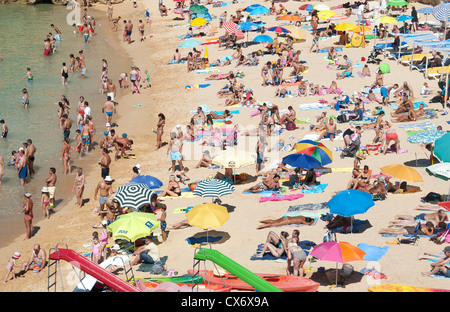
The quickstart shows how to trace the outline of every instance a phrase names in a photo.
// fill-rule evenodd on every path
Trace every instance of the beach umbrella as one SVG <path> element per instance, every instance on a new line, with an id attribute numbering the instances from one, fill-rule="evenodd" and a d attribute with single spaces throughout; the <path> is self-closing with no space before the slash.
<path id="1" fill-rule="evenodd" d="M 155 177 L 148 175 L 139 175 L 130 181 L 130 183 L 141 183 L 147 185 L 147 187 L 151 189 L 155 189 L 159 188 L 163 186 L 163 182 L 158 179 Z"/>
<path id="2" fill-rule="evenodd" d="M 200 18 L 199 17 L 195 18 L 189 22 L 190 25 L 195 26 L 200 26 L 204 25 L 209 22 L 204 18 Z"/>
<path id="3" fill-rule="evenodd" d="M 298 21 L 302 21 L 301 17 L 297 15 L 291 14 L 286 14 L 281 16 L 280 15 L 279 20 L 281 20 L 293 22 Z"/>
<path id="4" fill-rule="evenodd" d="M 397 21 L 399 22 L 408 21 L 406 20 L 411 20 L 413 17 L 409 15 L 402 15 L 398 17 L 397 16 Z"/>
<path id="5" fill-rule="evenodd" d="M 330 10 L 330 7 L 328 5 L 322 4 L 318 4 L 314 6 L 314 9 L 320 12 L 323 11 Z"/>
<path id="6" fill-rule="evenodd" d="M 243 37 L 244 35 L 242 31 L 243 30 L 238 29 L 237 26 L 239 24 L 237 24 L 233 22 L 223 22 L 222 24 L 222 28 L 226 31 L 230 33 L 232 33 L 236 34 L 237 37 Z"/>
<path id="7" fill-rule="evenodd" d="M 425 168 L 427 172 L 436 176 L 437 177 L 447 181 L 450 179 L 450 163 L 436 163 L 438 164 L 434 164 Z"/>
<path id="8" fill-rule="evenodd" d="M 305 4 L 301 6 L 300 5 L 299 10 L 300 10 L 309 11 L 307 12 L 312 12 L 314 8 L 313 7 L 311 4 Z"/>
<path id="9" fill-rule="evenodd" d="M 441 22 L 445 22 L 445 28 L 444 35 L 446 34 L 447 30 L 447 23 L 450 22 L 450 3 L 446 2 L 437 5 L 433 7 L 432 15 L 439 21 Z"/>
<path id="10" fill-rule="evenodd" d="M 116 200 L 120 205 L 123 208 L 127 207 L 136 210 L 150 203 L 153 192 L 146 184 L 142 183 L 131 183 L 131 182 L 124 185 L 118 187 L 116 194 L 114 196 L 114 200 Z"/>
<path id="11" fill-rule="evenodd" d="M 219 197 L 227 195 L 232 194 L 235 189 L 233 185 L 225 181 L 217 179 L 208 179 L 202 181 L 198 183 L 193 192 L 193 194 L 198 196 L 205 197 Z"/>
<path id="12" fill-rule="evenodd" d="M 236 27 L 236 29 L 243 31 L 245 31 L 247 34 L 247 46 L 248 44 L 248 33 L 249 31 L 253 31 L 259 29 L 259 25 L 256 24 L 252 22 L 245 22 L 238 24 Z"/>
<path id="13" fill-rule="evenodd" d="M 448 133 L 443 136 L 437 140 L 435 141 L 434 154 L 441 162 L 450 162 L 450 133 Z"/>
<path id="14" fill-rule="evenodd" d="M 274 32 L 278 34 L 283 33 L 290 33 L 290 31 L 286 28 L 279 26 L 275 26 L 273 27 L 267 28 L 267 31 Z"/>
<path id="15" fill-rule="evenodd" d="M 200 46 L 202 43 L 201 41 L 194 39 L 186 39 L 182 41 L 178 46 L 179 47 L 193 48 L 194 47 Z"/>
<path id="16" fill-rule="evenodd" d="M 345 217 L 351 217 L 358 214 L 363 214 L 375 204 L 370 193 L 352 189 L 348 189 L 350 190 L 345 190 L 338 193 L 327 202 L 327 204 L 330 209 L 330 213 L 339 215 Z"/>
<path id="17" fill-rule="evenodd" d="M 291 25 L 284 27 L 290 31 L 289 36 L 295 39 L 306 39 L 307 35 L 306 31 L 303 29 L 297 26 Z"/>
<path id="18" fill-rule="evenodd" d="M 134 212 L 129 213 L 120 215 L 106 228 L 111 232 L 114 239 L 124 239 L 133 242 L 140 238 L 150 235 L 152 232 L 160 227 L 160 223 L 156 219 L 155 213 Z"/>
<path id="19" fill-rule="evenodd" d="M 195 14 L 204 14 L 208 12 L 208 10 L 205 6 L 196 4 L 189 6 L 189 11 L 190 11 Z"/>
<path id="20" fill-rule="evenodd" d="M 356 26 L 353 28 L 348 31 L 360 33 L 372 30 L 373 29 L 369 27 L 364 25 L 358 25 Z"/>
<path id="21" fill-rule="evenodd" d="M 207 242 L 208 240 L 208 230 L 211 228 L 220 227 L 229 219 L 229 215 L 226 207 L 212 203 L 205 204 L 197 205 L 192 208 L 186 213 L 186 217 L 189 223 L 189 225 L 198 227 L 207 231 Z"/>
<path id="22" fill-rule="evenodd" d="M 297 153 L 305 154 L 313 157 L 319 161 L 322 165 L 323 166 L 332 162 L 332 152 L 326 146 L 319 142 L 308 140 L 304 140 L 296 143 L 296 149 Z"/>
<path id="23" fill-rule="evenodd" d="M 262 43 L 269 43 L 273 42 L 273 38 L 267 35 L 260 35 L 256 36 L 253 40 L 253 42 Z"/>
<path id="24" fill-rule="evenodd" d="M 327 20 L 330 21 L 336 21 L 341 20 L 348 19 L 348 16 L 346 15 L 345 15 L 338 14 L 334 15 L 328 18 Z"/>
<path id="25" fill-rule="evenodd" d="M 403 0 L 392 0 L 386 3 L 388 4 L 386 5 L 391 6 L 407 6 L 409 3 Z"/>
<path id="26" fill-rule="evenodd" d="M 344 22 L 345 23 L 341 23 L 335 27 L 335 30 L 340 31 L 348 31 L 356 27 L 357 26 L 356 24 Z"/>
<path id="27" fill-rule="evenodd" d="M 438 139 L 447 133 L 446 131 L 436 130 L 425 130 L 417 133 L 413 134 L 408 137 L 408 142 L 413 143 L 420 144 L 418 143 L 424 144 L 433 143 Z"/>
<path id="28" fill-rule="evenodd" d="M 322 166 L 321 162 L 315 158 L 311 156 L 304 154 L 295 153 L 284 157 L 281 162 L 289 165 L 296 168 L 312 169 L 317 168 L 321 168 Z"/>
<path id="29" fill-rule="evenodd" d="M 269 13 L 270 11 L 271 10 L 266 7 L 261 5 L 256 7 L 249 12 L 249 15 L 263 15 Z"/>
<path id="30" fill-rule="evenodd" d="M 417 12 L 422 14 L 426 14 L 426 15 L 434 13 L 433 12 L 433 8 L 429 7 L 425 7 L 418 9 Z"/>
<path id="31" fill-rule="evenodd" d="M 367 253 L 357 247 L 346 242 L 333 241 L 331 242 L 326 242 L 316 245 L 310 253 L 311 256 L 313 256 L 322 261 L 336 262 L 336 285 L 337 287 L 338 273 L 338 263 L 347 263 L 353 261 L 358 261 L 363 260 L 363 258 Z"/>
<path id="32" fill-rule="evenodd" d="M 254 9 L 259 6 L 263 6 L 259 4 L 253 4 L 249 6 L 245 9 L 246 12 L 250 12 Z"/>
<path id="33" fill-rule="evenodd" d="M 378 18 L 374 21 L 381 23 L 387 24 L 394 23 L 398 23 L 398 21 L 394 18 L 390 16 L 382 16 Z"/>
<path id="34" fill-rule="evenodd" d="M 328 10 L 324 10 L 324 11 L 319 12 L 317 16 L 318 16 L 320 20 L 321 19 L 325 20 L 333 16 L 339 14 L 336 12 Z"/>
<path id="35" fill-rule="evenodd" d="M 419 173 L 413 168 L 402 164 L 391 164 L 393 165 L 388 165 L 381 168 L 381 171 L 385 174 L 389 175 L 395 178 L 412 182 L 423 182 L 423 180 Z"/>
<path id="36" fill-rule="evenodd" d="M 243 150 L 228 149 L 212 156 L 212 162 L 213 164 L 221 166 L 225 168 L 239 168 L 254 164 L 256 161 L 256 153 Z"/>

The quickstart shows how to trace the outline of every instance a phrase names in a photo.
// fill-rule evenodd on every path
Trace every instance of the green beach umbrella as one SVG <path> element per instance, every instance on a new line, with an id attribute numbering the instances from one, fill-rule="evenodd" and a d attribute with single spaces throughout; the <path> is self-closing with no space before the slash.
<path id="1" fill-rule="evenodd" d="M 388 4 L 386 5 L 391 6 L 407 6 L 409 3 L 403 0 L 392 0 L 386 3 Z"/>
<path id="2" fill-rule="evenodd" d="M 190 11 L 195 14 L 204 14 L 208 12 L 208 10 L 205 6 L 196 4 L 193 5 L 189 7 L 189 11 Z"/>
<path id="3" fill-rule="evenodd" d="M 386 63 L 382 63 L 379 67 L 380 71 L 384 74 L 390 73 L 390 68 L 389 64 Z"/>
<path id="4" fill-rule="evenodd" d="M 448 133 L 443 136 L 435 141 L 434 154 L 437 158 L 438 157 L 441 162 L 450 162 L 450 133 Z"/>

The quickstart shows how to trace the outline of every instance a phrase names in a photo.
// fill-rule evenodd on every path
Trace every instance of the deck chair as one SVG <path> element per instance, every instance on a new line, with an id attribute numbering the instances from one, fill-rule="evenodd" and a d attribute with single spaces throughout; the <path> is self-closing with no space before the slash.
<path id="1" fill-rule="evenodd" d="M 419 222 L 418 222 L 414 230 L 414 234 L 412 236 L 408 237 L 399 238 L 399 243 L 404 244 L 410 244 L 417 245 L 418 238 L 418 232 L 421 227 L 421 223 Z"/>
<path id="2" fill-rule="evenodd" d="M 443 73 L 444 74 L 450 73 L 450 66 L 444 66 L 443 71 L 441 66 L 437 67 L 432 67 L 427 69 L 427 78 L 439 79 Z"/>

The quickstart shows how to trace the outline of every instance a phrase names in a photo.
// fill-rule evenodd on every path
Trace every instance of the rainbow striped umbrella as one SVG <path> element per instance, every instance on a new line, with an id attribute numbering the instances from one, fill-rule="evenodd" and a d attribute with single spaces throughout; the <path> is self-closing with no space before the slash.
<path id="1" fill-rule="evenodd" d="M 331 163 L 333 158 L 332 157 L 332 152 L 322 143 L 310 140 L 301 140 L 296 145 L 296 149 L 297 153 L 304 154 L 311 156 L 319 161 L 323 166 Z"/>

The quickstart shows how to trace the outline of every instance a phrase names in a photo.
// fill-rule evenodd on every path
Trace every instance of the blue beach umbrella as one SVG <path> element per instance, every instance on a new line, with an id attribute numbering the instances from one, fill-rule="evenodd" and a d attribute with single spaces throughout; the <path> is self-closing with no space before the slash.
<path id="1" fill-rule="evenodd" d="M 130 182 L 146 184 L 150 189 L 155 189 L 159 188 L 163 186 L 163 182 L 162 182 L 158 179 L 152 176 L 146 175 L 140 175 L 131 180 Z"/>
<path id="2" fill-rule="evenodd" d="M 433 6 L 432 14 L 438 21 L 443 22 L 449 22 L 450 20 L 450 3 L 446 2 L 438 4 L 434 8 Z"/>
<path id="3" fill-rule="evenodd" d="M 263 5 L 257 4 L 253 4 L 249 6 L 245 9 L 246 12 L 250 12 L 256 8 L 256 7 L 261 6 Z"/>
<path id="4" fill-rule="evenodd" d="M 237 25 L 236 28 L 241 30 L 244 31 L 253 31 L 258 29 L 259 27 L 258 25 L 252 22 L 244 22 Z"/>
<path id="5" fill-rule="evenodd" d="M 345 190 L 338 193 L 331 199 L 326 203 L 330 209 L 330 213 L 335 214 L 346 217 L 350 217 L 359 214 L 363 214 L 375 204 L 370 193 L 352 189 L 348 189 L 350 190 Z"/>
<path id="6" fill-rule="evenodd" d="M 261 5 L 254 8 L 254 9 L 250 11 L 249 15 L 262 15 L 266 14 L 270 12 L 270 9 L 269 9 L 264 6 Z"/>
<path id="7" fill-rule="evenodd" d="M 404 21 L 411 20 L 413 17 L 409 15 L 402 15 L 398 17 L 397 20 L 397 21 L 401 22 Z"/>
<path id="8" fill-rule="evenodd" d="M 319 161 L 315 158 L 311 156 L 304 154 L 299 153 L 295 153 L 284 157 L 281 162 L 289 165 L 296 168 L 312 169 L 317 168 L 321 168 L 322 166 L 321 162 Z"/>
<path id="9" fill-rule="evenodd" d="M 194 39 L 184 39 L 178 46 L 178 47 L 182 47 L 191 48 L 196 47 L 202 44 L 202 42 L 198 40 Z"/>
<path id="10" fill-rule="evenodd" d="M 262 43 L 269 43 L 273 42 L 273 38 L 267 35 L 260 35 L 256 36 L 253 40 L 253 42 Z"/>
<path id="11" fill-rule="evenodd" d="M 429 7 L 423 7 L 425 8 L 421 8 L 417 10 L 418 13 L 425 14 L 432 14 L 433 12 L 433 8 Z"/>

